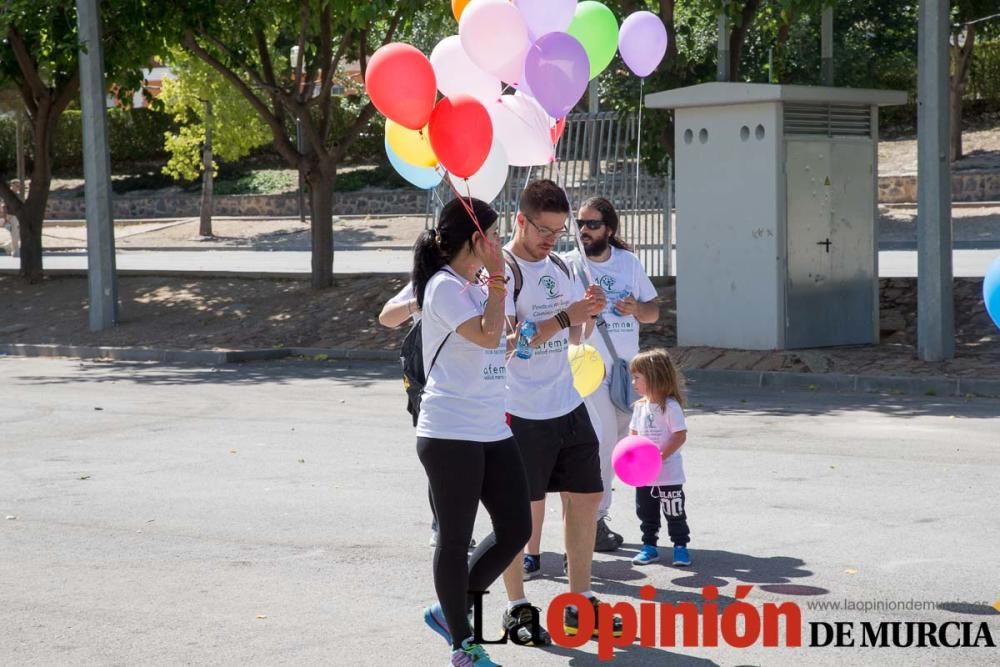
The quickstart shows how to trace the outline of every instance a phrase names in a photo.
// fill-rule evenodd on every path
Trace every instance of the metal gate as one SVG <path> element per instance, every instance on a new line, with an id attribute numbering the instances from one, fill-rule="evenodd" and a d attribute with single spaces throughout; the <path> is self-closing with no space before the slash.
<path id="1" fill-rule="evenodd" d="M 512 234 L 520 193 L 530 179 L 549 178 L 565 188 L 574 212 L 584 200 L 592 196 L 603 196 L 610 200 L 618 212 L 620 220 L 619 236 L 630 245 L 651 277 L 672 275 L 672 230 L 669 224 L 672 205 L 668 179 L 636 170 L 636 143 L 638 120 L 636 115 L 613 112 L 569 114 L 563 135 L 557 146 L 556 160 L 549 165 L 537 167 L 511 167 L 506 185 L 493 204 L 501 216 L 501 236 L 508 240 Z M 451 189 L 445 182 L 429 194 L 427 226 L 432 226 L 442 205 L 453 197 Z M 575 248 L 574 236 L 567 234 L 560 240 L 557 251 L 564 252 Z"/>

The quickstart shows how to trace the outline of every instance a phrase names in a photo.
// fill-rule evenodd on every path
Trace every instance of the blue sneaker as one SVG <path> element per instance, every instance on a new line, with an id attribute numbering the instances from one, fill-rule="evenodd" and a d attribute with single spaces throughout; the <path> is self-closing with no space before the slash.
<path id="1" fill-rule="evenodd" d="M 691 563 L 689 552 L 685 546 L 675 545 L 673 549 L 673 565 L 678 566 L 689 566 Z"/>
<path id="2" fill-rule="evenodd" d="M 449 646 L 453 645 L 449 628 L 440 604 L 435 604 L 424 609 L 424 622 L 435 632 L 445 639 Z"/>
<path id="3" fill-rule="evenodd" d="M 657 548 L 651 545 L 644 545 L 640 551 L 632 560 L 633 564 L 638 565 L 647 565 L 660 560 L 660 556 Z"/>
<path id="4" fill-rule="evenodd" d="M 448 663 L 449 667 L 503 667 L 492 661 L 486 651 L 481 645 L 473 643 L 467 638 L 462 644 L 462 648 L 453 652 L 450 662 Z"/>
<path id="5" fill-rule="evenodd" d="M 526 581 L 530 580 L 540 575 L 541 571 L 540 564 L 540 555 L 529 555 L 525 554 L 523 561 L 523 580 Z"/>

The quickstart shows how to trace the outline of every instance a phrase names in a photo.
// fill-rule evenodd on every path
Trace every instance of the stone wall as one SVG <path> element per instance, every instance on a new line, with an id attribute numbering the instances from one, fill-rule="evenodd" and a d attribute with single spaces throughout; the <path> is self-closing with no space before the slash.
<path id="1" fill-rule="evenodd" d="M 427 193 L 416 189 L 370 190 L 348 193 L 336 193 L 333 204 L 333 215 L 423 214 L 427 205 Z M 200 213 L 200 197 L 196 195 L 136 196 L 123 195 L 114 197 L 114 218 L 119 219 L 178 217 L 197 217 Z M 216 216 L 260 216 L 264 217 L 295 216 L 299 215 L 297 194 L 286 195 L 243 195 L 217 196 L 214 203 Z M 49 198 L 46 219 L 83 219 L 85 215 L 85 197 L 62 197 L 54 196 Z"/>
<path id="2" fill-rule="evenodd" d="M 1000 201 L 1000 172 L 971 172 L 952 174 L 952 188 L 953 202 Z M 884 204 L 903 203 L 913 203 L 917 201 L 917 175 L 905 175 L 903 176 L 880 176 L 878 180 L 879 192 L 879 202 Z"/>

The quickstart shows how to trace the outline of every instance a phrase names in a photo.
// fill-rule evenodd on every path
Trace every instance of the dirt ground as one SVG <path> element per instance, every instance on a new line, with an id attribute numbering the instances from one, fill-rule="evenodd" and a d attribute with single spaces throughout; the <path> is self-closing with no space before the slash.
<path id="1" fill-rule="evenodd" d="M 1000 171 L 1000 126 L 995 128 L 972 130 L 963 132 L 963 146 L 964 158 L 952 164 L 952 169 L 957 172 L 982 170 L 991 171 Z M 917 173 L 917 143 L 915 138 L 884 141 L 879 142 L 879 175 L 908 175 Z"/>
<path id="2" fill-rule="evenodd" d="M 376 320 L 383 303 L 404 285 L 405 276 L 341 277 L 333 288 L 315 292 L 304 281 L 215 279 L 129 278 L 120 279 L 120 324 L 111 331 L 92 333 L 87 326 L 87 284 L 84 278 L 54 277 L 33 286 L 11 276 L 0 277 L 0 343 L 65 344 L 146 347 L 176 349 L 239 349 L 291 347 L 397 350 L 406 328 L 393 331 L 381 327 Z M 916 360 L 916 309 L 915 280 L 895 280 L 882 282 L 882 341 L 879 345 L 782 352 L 725 351 L 708 348 L 676 348 L 674 292 L 672 285 L 659 288 L 662 317 L 657 325 L 643 327 L 642 346 L 671 346 L 684 368 L 720 368 L 904 375 L 934 375 L 1000 377 L 1000 334 L 986 315 L 981 294 L 981 281 L 957 279 L 955 297 L 957 358 L 937 365 Z"/>

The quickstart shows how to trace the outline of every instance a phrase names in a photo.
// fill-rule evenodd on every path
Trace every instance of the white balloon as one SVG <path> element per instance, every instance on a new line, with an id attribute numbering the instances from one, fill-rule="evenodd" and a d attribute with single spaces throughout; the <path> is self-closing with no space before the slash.
<path id="1" fill-rule="evenodd" d="M 459 31 L 462 46 L 471 61 L 481 69 L 496 76 L 507 83 L 516 83 L 522 80 L 524 61 L 531 44 L 526 23 L 517 8 L 507 0 L 475 0 L 466 7 L 461 16 Z"/>
<path id="2" fill-rule="evenodd" d="M 511 166 L 530 166 L 547 165 L 555 158 L 550 134 L 551 118 L 534 98 L 517 93 L 513 95 L 504 95 L 486 106 L 493 123 L 494 137 L 499 139 L 503 146 Z"/>
<path id="3" fill-rule="evenodd" d="M 454 35 L 442 40 L 436 45 L 430 56 L 430 61 L 434 70 L 438 88 L 444 96 L 459 94 L 468 94 L 485 103 L 496 99 L 501 95 L 502 85 L 499 78 L 482 70 L 471 61 L 462 47 L 460 36 Z"/>
<path id="4" fill-rule="evenodd" d="M 457 192 L 463 196 L 470 196 L 489 203 L 495 199 L 503 189 L 508 177 L 509 165 L 502 143 L 495 137 L 489 154 L 485 162 L 478 172 L 467 179 L 458 178 L 450 174 L 448 176 Z"/>

